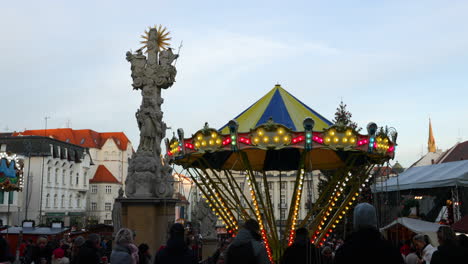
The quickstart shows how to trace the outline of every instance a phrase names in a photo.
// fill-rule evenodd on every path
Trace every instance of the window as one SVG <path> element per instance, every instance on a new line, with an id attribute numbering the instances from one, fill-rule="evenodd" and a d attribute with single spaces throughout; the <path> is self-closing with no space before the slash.
<path id="1" fill-rule="evenodd" d="M 57 206 L 57 194 L 54 195 L 53 203 L 53 207 L 56 208 Z"/>
<path id="2" fill-rule="evenodd" d="M 61 208 L 64 208 L 65 206 L 65 200 L 64 202 L 65 198 L 65 195 L 62 195 L 61 200 Z"/>
<path id="3" fill-rule="evenodd" d="M 280 202 L 282 205 L 286 203 L 285 196 L 285 194 L 281 194 L 280 198 Z"/>
<path id="4" fill-rule="evenodd" d="M 110 194 L 112 190 L 111 186 L 109 185 L 108 184 L 105 188 L 106 192 L 106 194 Z"/>
<path id="5" fill-rule="evenodd" d="M 70 178 L 70 185 L 73 185 L 73 171 L 70 171 L 70 176 L 69 174 Z"/>
<path id="6" fill-rule="evenodd" d="M 76 185 L 80 184 L 79 183 L 79 173 L 76 173 Z"/>
<path id="7" fill-rule="evenodd" d="M 109 154 L 106 150 L 104 153 L 104 160 L 107 161 L 108 160 L 108 156 Z"/>
<path id="8" fill-rule="evenodd" d="M 105 211 L 111 211 L 111 203 L 105 203 Z"/>
<path id="9" fill-rule="evenodd" d="M 92 211 L 96 211 L 97 209 L 97 203 L 93 202 L 91 204 L 91 209 Z"/>
<path id="10" fill-rule="evenodd" d="M 77 208 L 80 208 L 81 206 L 81 200 L 79 195 L 77 195 Z"/>
<path id="11" fill-rule="evenodd" d="M 281 209 L 280 212 L 280 220 L 285 220 L 286 216 L 286 209 Z"/>
<path id="12" fill-rule="evenodd" d="M 72 208 L 72 195 L 70 195 L 69 198 L 69 208 Z"/>
<path id="13" fill-rule="evenodd" d="M 0 191 L 0 204 L 4 204 L 4 191 Z"/>
<path id="14" fill-rule="evenodd" d="M 9 196 L 8 200 L 8 204 L 11 204 L 9 205 L 13 204 L 14 196 L 14 192 L 8 192 L 8 198 Z"/>
<path id="15" fill-rule="evenodd" d="M 45 207 L 48 208 L 49 206 L 50 194 L 47 194 L 46 197 L 46 201 L 45 204 L 46 202 Z"/>
<path id="16" fill-rule="evenodd" d="M 84 186 L 87 186 L 87 172 L 84 172 Z"/>
<path id="17" fill-rule="evenodd" d="M 241 182 L 240 184 L 240 188 L 242 191 L 243 193 L 244 189 L 244 182 Z"/>
<path id="18" fill-rule="evenodd" d="M 97 193 L 98 188 L 97 185 L 92 185 L 91 188 L 91 193 Z"/>
<path id="19" fill-rule="evenodd" d="M 53 168 L 49 167 L 48 166 L 47 175 L 47 182 L 50 183 L 51 181 L 51 169 Z"/>
<path id="20" fill-rule="evenodd" d="M 65 185 L 66 185 L 66 170 L 63 170 L 62 173 L 62 184 Z"/>
<path id="21" fill-rule="evenodd" d="M 55 183 L 59 183 L 59 170 L 57 167 L 55 170 Z"/>
<path id="22" fill-rule="evenodd" d="M 281 190 L 285 190 L 287 187 L 287 182 L 281 182 L 280 187 Z"/>

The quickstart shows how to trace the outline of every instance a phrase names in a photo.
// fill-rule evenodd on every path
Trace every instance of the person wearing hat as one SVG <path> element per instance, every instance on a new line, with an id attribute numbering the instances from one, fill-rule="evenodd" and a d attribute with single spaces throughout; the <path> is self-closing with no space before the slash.
<path id="1" fill-rule="evenodd" d="M 69 264 L 70 262 L 70 260 L 66 257 L 65 256 L 65 252 L 62 248 L 58 248 L 54 250 L 52 255 L 52 259 L 51 263 L 54 264 Z"/>
<path id="2" fill-rule="evenodd" d="M 405 263 L 398 249 L 394 247 L 382 237 L 377 227 L 377 222 L 376 211 L 374 207 L 368 203 L 360 203 L 354 208 L 353 223 L 353 232 L 349 239 L 338 249 L 335 255 L 335 264 L 348 263 L 353 263 L 368 264 L 366 263 L 396 264 Z"/>

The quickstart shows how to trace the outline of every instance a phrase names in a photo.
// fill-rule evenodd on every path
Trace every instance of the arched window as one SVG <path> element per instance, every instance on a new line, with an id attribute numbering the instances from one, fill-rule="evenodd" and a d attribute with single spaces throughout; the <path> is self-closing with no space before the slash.
<path id="1" fill-rule="evenodd" d="M 81 202 L 80 195 L 77 195 L 77 208 L 80 208 L 81 206 Z"/>
<path id="2" fill-rule="evenodd" d="M 61 208 L 64 208 L 65 207 L 65 203 L 64 201 L 65 199 L 65 195 L 62 195 L 61 200 Z"/>
<path id="3" fill-rule="evenodd" d="M 109 155 L 108 151 L 105 151 L 104 154 L 104 160 L 108 161 L 106 160 L 108 160 L 108 155 Z"/>
<path id="4" fill-rule="evenodd" d="M 84 185 L 86 188 L 87 184 L 87 172 L 84 172 Z"/>
<path id="5" fill-rule="evenodd" d="M 71 170 L 69 175 L 70 181 L 69 180 L 71 186 L 72 184 L 73 186 L 73 170 L 72 172 Z"/>
<path id="6" fill-rule="evenodd" d="M 70 193 L 69 200 L 69 208 L 72 208 L 72 196 Z"/>
<path id="7" fill-rule="evenodd" d="M 58 185 L 59 181 L 59 170 L 57 167 L 55 170 L 55 183 L 57 183 Z"/>
<path id="8" fill-rule="evenodd" d="M 54 195 L 53 203 L 53 207 L 56 208 L 57 206 L 57 194 Z"/>
<path id="9" fill-rule="evenodd" d="M 80 184 L 79 183 L 79 173 L 76 173 L 76 185 Z"/>
<path id="10" fill-rule="evenodd" d="M 114 151 L 112 151 L 112 158 L 114 159 L 117 155 L 118 154 Z"/>
<path id="11" fill-rule="evenodd" d="M 51 169 L 53 168 L 49 167 L 48 166 L 47 173 L 47 182 L 49 182 L 50 184 L 51 180 Z"/>
<path id="12" fill-rule="evenodd" d="M 46 197 L 46 202 L 45 207 L 48 208 L 49 207 L 50 195 L 51 194 L 47 194 Z"/>
<path id="13" fill-rule="evenodd" d="M 66 172 L 65 168 L 62 172 L 62 184 L 65 185 L 66 185 Z"/>

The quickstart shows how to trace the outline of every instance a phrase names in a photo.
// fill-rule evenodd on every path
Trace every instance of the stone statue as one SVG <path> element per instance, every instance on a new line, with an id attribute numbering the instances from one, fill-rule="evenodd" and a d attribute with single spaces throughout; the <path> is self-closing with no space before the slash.
<path id="1" fill-rule="evenodd" d="M 216 226 L 217 218 L 216 216 L 206 202 L 201 199 L 197 202 L 196 210 L 192 210 L 192 219 L 194 219 L 201 235 L 202 235 L 203 239 L 216 239 L 217 237 Z"/>
<path id="2" fill-rule="evenodd" d="M 121 206 L 121 202 L 116 200 L 114 203 L 112 211 L 112 219 L 114 231 L 113 234 L 115 235 L 119 231 L 122 226 L 121 211 L 122 207 Z M 119 199 L 123 198 L 124 194 L 124 193 L 122 186 L 119 190 L 117 199 Z"/>
<path id="3" fill-rule="evenodd" d="M 173 186 L 172 169 L 167 163 L 163 164 L 161 160 L 161 142 L 166 134 L 166 124 L 162 121 L 163 115 L 161 107 L 164 101 L 161 95 L 161 90 L 171 87 L 175 81 L 175 77 L 177 73 L 176 68 L 171 64 L 179 57 L 170 50 L 172 49 L 158 46 L 158 33 L 156 28 L 151 28 L 148 33 L 145 48 L 148 55 L 144 56 L 141 48 L 134 53 L 130 52 L 126 52 L 126 59 L 131 63 L 131 76 L 133 80 L 133 89 L 141 91 L 142 98 L 142 102 L 135 115 L 140 132 L 140 143 L 136 153 L 132 156 L 129 166 L 125 192 L 127 197 L 173 198 Z"/>

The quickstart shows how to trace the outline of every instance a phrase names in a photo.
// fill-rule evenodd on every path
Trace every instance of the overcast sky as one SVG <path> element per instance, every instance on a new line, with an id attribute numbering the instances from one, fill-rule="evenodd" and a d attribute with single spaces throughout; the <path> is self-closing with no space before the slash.
<path id="1" fill-rule="evenodd" d="M 139 134 L 134 115 L 141 101 L 140 93 L 132 90 L 129 64 L 125 59 L 126 51 L 139 49 L 140 34 L 150 25 L 163 24 L 171 31 L 172 46 L 177 49 L 183 40 L 183 45 L 177 65 L 178 73 L 175 85 L 162 93 L 165 100 L 163 107 L 166 123 L 173 128 L 183 127 L 188 137 L 208 121 L 211 127 L 219 128 L 270 90 L 277 83 L 331 121 L 342 97 L 359 126 L 365 127 L 369 121 L 395 127 L 399 132 L 397 160 L 407 167 L 427 151 L 428 119 L 432 119 L 437 147 L 445 150 L 461 139 L 468 140 L 468 1 L 255 1 L 42 1 L 3 1 L 0 10 L 0 51 L 0 81 L 2 104 L 1 130 L 44 129 L 44 117 L 49 116 L 48 128 L 66 127 L 68 122 L 75 129 L 92 129 L 100 132 L 123 131 L 137 147 Z"/>

